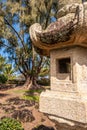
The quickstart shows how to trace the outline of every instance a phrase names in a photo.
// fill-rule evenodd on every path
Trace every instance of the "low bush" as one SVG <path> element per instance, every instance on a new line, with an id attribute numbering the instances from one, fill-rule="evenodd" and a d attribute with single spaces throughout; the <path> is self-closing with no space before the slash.
<path id="1" fill-rule="evenodd" d="M 7 77 L 2 74 L 0 74 L 0 83 L 6 83 L 7 81 Z"/>
<path id="2" fill-rule="evenodd" d="M 8 117 L 1 119 L 0 122 L 0 130 L 24 130 L 22 127 L 22 126 L 20 122 L 12 118 L 6 118 Z"/>
<path id="3" fill-rule="evenodd" d="M 50 79 L 46 78 L 42 78 L 38 80 L 37 79 L 37 83 L 40 85 L 49 86 L 50 84 Z"/>

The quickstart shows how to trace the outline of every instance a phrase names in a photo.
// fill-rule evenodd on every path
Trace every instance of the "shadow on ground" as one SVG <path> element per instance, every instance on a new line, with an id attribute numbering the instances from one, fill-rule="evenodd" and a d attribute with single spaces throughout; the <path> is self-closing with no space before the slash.
<path id="1" fill-rule="evenodd" d="M 51 127 L 48 127 L 44 125 L 41 125 L 32 129 L 33 130 L 87 130 L 87 126 L 85 129 L 84 127 L 86 126 L 80 127 L 82 126 L 76 126 L 78 125 L 71 126 L 64 123 L 58 123 L 57 121 L 53 121 L 55 122 L 55 128 Z"/>
<path id="2" fill-rule="evenodd" d="M 71 126 L 65 123 L 61 123 L 55 122 L 55 124 L 56 130 L 87 130 L 87 126 L 86 129 L 84 124 L 82 128 L 82 126 L 79 125 L 81 124 L 77 125 Z"/>
<path id="3" fill-rule="evenodd" d="M 2 98 L 8 96 L 10 94 L 6 94 L 0 93 L 0 98 Z"/>
<path id="4" fill-rule="evenodd" d="M 44 125 L 40 125 L 39 127 L 31 129 L 34 130 L 54 130 L 54 128 L 45 126 Z"/>

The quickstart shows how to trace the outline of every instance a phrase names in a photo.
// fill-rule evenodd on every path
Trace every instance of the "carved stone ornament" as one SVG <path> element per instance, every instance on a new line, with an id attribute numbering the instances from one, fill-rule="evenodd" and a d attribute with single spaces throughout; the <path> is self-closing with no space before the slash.
<path id="1" fill-rule="evenodd" d="M 38 23 L 33 24 L 30 28 L 29 31 L 32 42 L 36 49 L 40 54 L 49 56 L 50 50 L 52 50 L 58 48 L 62 48 L 68 46 L 76 45 L 80 46 L 84 46 L 87 47 L 87 2 L 85 2 L 81 0 L 59 0 L 59 4 L 58 19 L 57 21 L 52 23 L 44 30 L 42 28 L 40 24 Z"/>

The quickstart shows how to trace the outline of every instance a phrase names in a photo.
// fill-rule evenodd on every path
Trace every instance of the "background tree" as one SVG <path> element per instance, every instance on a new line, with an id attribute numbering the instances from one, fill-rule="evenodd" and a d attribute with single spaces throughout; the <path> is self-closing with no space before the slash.
<path id="1" fill-rule="evenodd" d="M 5 58 L 0 55 L 0 73 L 2 73 L 6 65 Z"/>
<path id="2" fill-rule="evenodd" d="M 0 55 L 0 83 L 5 83 L 10 80 L 12 80 L 16 78 L 15 74 L 14 76 L 15 69 L 12 68 L 12 65 L 7 63 L 6 58 L 5 58 Z"/>
<path id="3" fill-rule="evenodd" d="M 42 67 L 43 67 L 48 63 L 48 59 L 44 57 L 39 55 L 35 52 L 30 40 L 29 33 L 29 29 L 30 25 L 36 22 L 39 22 L 42 26 L 45 29 L 48 25 L 51 22 L 55 19 L 56 20 L 58 8 L 58 0 L 8 0 L 4 2 L 1 0 L 0 3 L 0 12 L 2 12 L 0 16 L 1 17 L 0 19 L 1 23 L 0 25 L 2 29 L 2 30 L 0 33 L 0 46 L 3 47 L 4 47 L 4 52 L 6 52 L 10 55 L 8 55 L 9 58 L 14 64 L 20 72 L 21 73 L 23 74 L 26 80 L 26 84 L 24 85 L 28 86 L 28 89 L 32 83 L 35 87 L 36 85 L 36 80 L 38 76 L 42 71 L 43 70 Z M 49 69 L 48 67 L 47 69 Z M 49 72 L 48 70 L 47 72 Z"/>
<path id="4" fill-rule="evenodd" d="M 6 64 L 3 70 L 3 74 L 7 79 L 7 81 L 14 80 L 16 77 L 14 73 L 15 73 L 15 69 L 14 67 L 13 69 L 11 64 Z"/>

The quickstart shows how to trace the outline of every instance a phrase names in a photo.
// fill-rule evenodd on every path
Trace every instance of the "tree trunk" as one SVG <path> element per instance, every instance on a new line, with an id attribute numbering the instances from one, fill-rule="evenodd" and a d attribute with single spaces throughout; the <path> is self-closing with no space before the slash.
<path id="1" fill-rule="evenodd" d="M 24 87 L 25 88 L 29 90 L 30 89 L 36 89 L 40 88 L 40 85 L 37 84 L 36 79 L 35 77 L 29 78 L 31 77 L 27 77 L 25 82 Z"/>
<path id="2" fill-rule="evenodd" d="M 26 88 L 27 90 L 29 83 L 30 85 L 31 79 L 30 81 L 30 77 L 25 78 L 26 80 L 24 84 L 24 88 Z"/>

